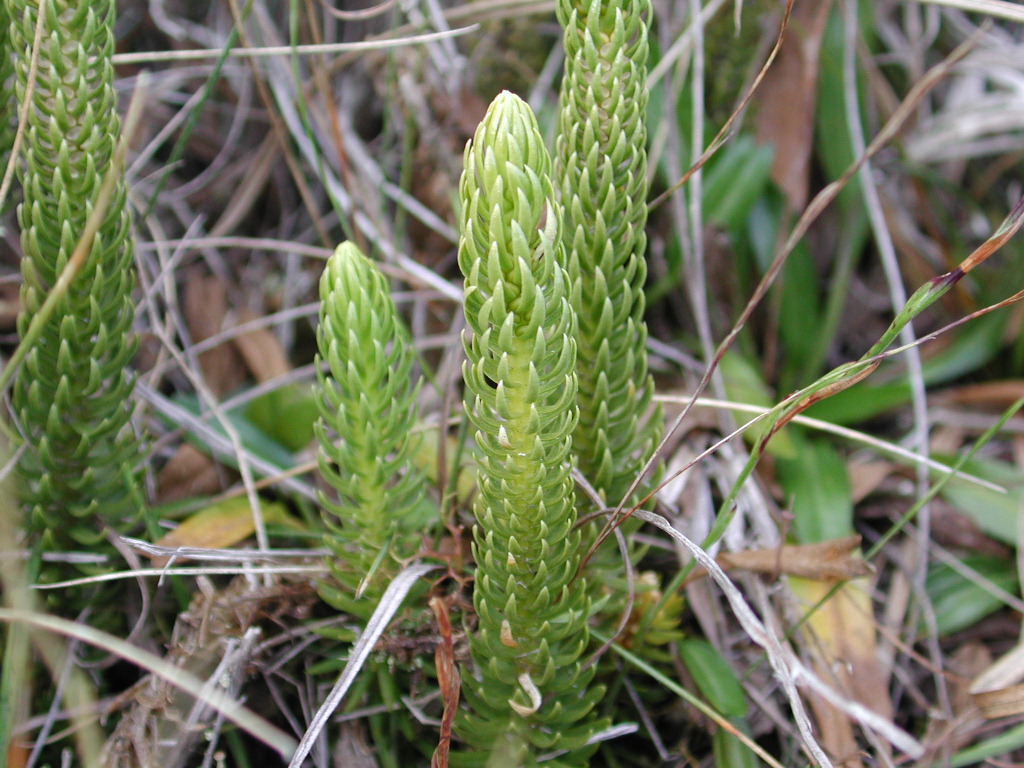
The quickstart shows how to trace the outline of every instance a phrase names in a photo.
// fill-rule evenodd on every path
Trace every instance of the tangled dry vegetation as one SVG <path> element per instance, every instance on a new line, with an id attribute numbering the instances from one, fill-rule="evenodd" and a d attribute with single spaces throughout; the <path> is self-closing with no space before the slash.
<path id="1" fill-rule="evenodd" d="M 691 541 L 710 543 L 717 566 L 663 527 L 634 525 L 635 567 L 596 599 L 620 600 L 625 623 L 594 628 L 607 728 L 592 765 L 1008 765 L 1024 760 L 1019 542 L 1024 484 L 1024 341 L 1020 297 L 1024 245 L 1012 236 L 1024 216 L 1024 14 L 1017 5 L 990 0 L 983 15 L 931 2 L 654 2 L 650 64 L 647 322 L 652 369 L 667 422 L 655 509 Z M 297 742 L 312 733 L 309 761 L 318 766 L 443 765 L 459 690 L 454 668 L 469 672 L 471 476 L 465 469 L 467 430 L 462 407 L 462 279 L 457 262 L 458 188 L 464 149 L 494 95 L 507 88 L 530 102 L 548 139 L 555 131 L 562 48 L 552 0 L 357 3 L 128 0 L 119 4 L 115 62 L 121 104 L 141 100 L 126 159 L 138 275 L 133 425 L 144 440 L 145 519 L 101 566 L 114 572 L 74 588 L 82 602 L 60 610 L 74 625 L 16 611 L 25 576 L 5 565 L 5 619 L 32 629 L 40 664 L 0 714 L 13 734 L 6 765 L 285 765 Z M 444 518 L 444 533 L 422 538 L 420 555 L 435 571 L 405 571 L 392 586 L 411 594 L 376 642 L 359 646 L 373 611 L 336 613 L 317 596 L 326 573 L 313 426 L 318 283 L 326 260 L 344 239 L 379 260 L 427 381 L 418 392 L 419 467 Z M 917 288 L 953 271 L 943 296 L 900 332 L 899 348 L 789 404 L 774 427 L 735 428 L 870 350 Z M 5 206 L 0 315 L 9 351 L 16 345 L 20 253 L 14 191 Z M 345 664 L 359 675 L 339 703 L 329 695 Z M 5 678 L 35 664 L 7 644 Z M 92 551 L 55 551 L 48 562 L 88 563 Z M 18 534 L 6 513 L 4 550 L 19 551 Z M 115 604 L 117 621 L 91 621 Z"/>

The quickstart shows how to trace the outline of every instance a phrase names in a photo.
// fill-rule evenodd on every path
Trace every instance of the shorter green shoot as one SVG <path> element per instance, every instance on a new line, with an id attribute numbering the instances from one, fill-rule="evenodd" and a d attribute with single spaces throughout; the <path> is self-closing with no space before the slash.
<path id="1" fill-rule="evenodd" d="M 378 598 L 403 562 L 413 557 L 419 548 L 426 507 L 422 474 L 414 467 L 417 384 L 412 377 L 413 352 L 382 273 L 353 243 L 345 242 L 330 256 L 320 282 L 321 307 L 318 333 L 319 363 L 317 396 L 321 415 L 315 426 L 321 474 L 338 495 L 322 497 L 326 545 L 331 551 L 329 565 L 334 581 L 321 583 L 321 596 L 336 609 L 367 616 L 376 600 L 360 603 L 360 598 Z"/>

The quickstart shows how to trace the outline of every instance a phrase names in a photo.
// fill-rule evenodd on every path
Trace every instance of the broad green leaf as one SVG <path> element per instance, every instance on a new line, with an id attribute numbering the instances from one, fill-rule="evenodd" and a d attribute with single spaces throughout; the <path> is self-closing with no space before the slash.
<path id="1" fill-rule="evenodd" d="M 819 278 L 805 239 L 794 250 L 787 260 L 783 273 L 782 298 L 779 307 L 778 328 L 785 352 L 782 362 L 783 371 L 779 385 L 787 391 L 811 382 L 819 372 L 808 370 L 808 360 L 815 354 L 818 344 L 817 334 L 808 330 L 821 328 L 821 311 L 819 293 Z"/>
<path id="2" fill-rule="evenodd" d="M 748 702 L 744 691 L 730 665 L 709 642 L 698 639 L 687 639 L 678 643 L 679 654 L 682 660 L 701 693 L 715 709 L 730 718 L 740 718 L 746 715 L 748 708 Z"/>
<path id="3" fill-rule="evenodd" d="M 849 131 L 846 101 L 847 91 L 844 74 L 844 33 L 840 9 L 836 7 L 832 12 L 822 42 L 820 57 L 818 105 L 815 143 L 818 159 L 829 181 L 837 179 L 856 159 Z M 840 208 L 857 210 L 859 216 L 864 216 L 859 179 L 855 176 L 839 196 L 838 201 Z M 870 113 L 867 107 L 866 76 L 859 72 L 857 94 L 862 125 L 870 126 Z M 870 3 L 859 4 L 863 25 L 858 25 L 858 29 L 869 35 L 872 28 Z"/>
<path id="4" fill-rule="evenodd" d="M 706 220 L 731 230 L 741 228 L 748 218 L 755 203 L 762 197 L 769 182 L 774 152 L 771 147 L 756 144 L 751 136 L 743 134 L 721 151 L 720 156 L 705 174 L 703 190 L 703 207 Z"/>
<path id="5" fill-rule="evenodd" d="M 943 636 L 972 626 L 1004 605 L 1003 600 L 980 584 L 976 583 L 947 565 L 940 564 L 932 568 L 928 576 L 926 588 L 934 609 L 939 632 Z M 963 563 L 1003 590 L 1016 594 L 1018 583 L 1016 571 L 1011 560 L 984 555 L 968 555 L 963 558 Z"/>
<path id="6" fill-rule="evenodd" d="M 982 531 L 993 538 L 1012 546 L 1017 546 L 1019 518 L 1024 504 L 1024 473 L 1010 464 L 992 459 L 975 458 L 966 462 L 963 468 L 965 472 L 996 483 L 1006 488 L 1008 493 L 1002 493 L 953 477 L 942 490 L 942 497 L 977 524 Z M 949 456 L 941 460 L 951 461 Z"/>
<path id="7" fill-rule="evenodd" d="M 295 383 L 268 392 L 250 401 L 244 413 L 252 423 L 291 451 L 299 451 L 307 447 L 313 438 L 313 426 L 318 414 L 316 399 L 309 386 Z"/>
<path id="8" fill-rule="evenodd" d="M 712 735 L 712 742 L 714 758 L 714 765 L 718 768 L 755 768 L 762 764 L 750 749 L 736 735 L 720 728 Z M 744 718 L 732 724 L 740 731 L 749 735 L 749 729 Z"/>
<path id="9" fill-rule="evenodd" d="M 294 458 L 291 451 L 256 426 L 238 408 L 225 413 L 224 415 L 238 435 L 243 447 L 254 455 L 283 469 L 288 469 L 294 465 Z M 204 411 L 200 407 L 197 399 L 194 395 L 180 394 L 173 398 L 176 403 L 197 416 L 202 415 Z M 224 436 L 227 434 L 220 422 L 214 418 L 210 418 L 209 423 L 212 430 Z M 231 456 L 217 456 L 226 465 L 237 469 L 237 462 Z M 206 450 L 205 444 L 198 438 L 190 436 L 188 440 L 200 448 Z"/>
<path id="10" fill-rule="evenodd" d="M 157 542 L 160 546 L 177 547 L 227 548 L 235 545 L 253 535 L 255 526 L 252 510 L 246 496 L 237 496 L 208 506 L 188 517 L 180 525 Z M 279 502 L 269 502 L 264 500 L 261 505 L 261 513 L 265 524 L 277 524 L 295 530 L 304 530 L 303 524 L 289 514 L 285 505 Z"/>
<path id="11" fill-rule="evenodd" d="M 853 508 L 851 486 L 845 463 L 838 451 L 827 441 L 798 437 L 792 441 L 795 449 L 793 457 L 779 458 L 777 462 L 778 477 L 785 491 L 787 502 L 794 516 L 794 532 L 799 543 L 811 543 L 851 536 Z"/>

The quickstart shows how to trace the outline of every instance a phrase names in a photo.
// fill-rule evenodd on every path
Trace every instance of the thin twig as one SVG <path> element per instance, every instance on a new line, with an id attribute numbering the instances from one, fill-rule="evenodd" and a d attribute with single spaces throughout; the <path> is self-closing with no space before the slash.
<path id="1" fill-rule="evenodd" d="M 451 30 L 398 38 L 341 43 L 245 47 L 233 48 L 226 55 L 232 58 L 258 58 L 347 53 L 388 49 L 432 42 L 437 40 L 462 36 L 476 31 L 478 25 L 474 24 L 469 26 Z M 220 48 L 177 50 L 114 54 L 112 58 L 114 65 L 138 65 L 143 64 L 201 60 L 216 60 L 226 53 Z"/>

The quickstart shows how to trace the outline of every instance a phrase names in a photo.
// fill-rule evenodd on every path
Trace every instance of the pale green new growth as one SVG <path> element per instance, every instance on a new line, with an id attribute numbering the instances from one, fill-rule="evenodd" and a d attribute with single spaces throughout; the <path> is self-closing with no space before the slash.
<path id="1" fill-rule="evenodd" d="M 566 223 L 565 232 L 572 303 L 578 319 L 579 391 L 580 420 L 573 434 L 573 447 L 581 471 L 609 504 L 619 504 L 656 444 L 661 430 L 660 412 L 648 416 L 654 389 L 647 367 L 644 285 L 646 274 L 647 161 L 645 115 L 647 103 L 646 71 L 649 0 L 558 0 L 557 13 L 564 30 L 566 61 L 561 93 L 556 165 Z"/>
<path id="2" fill-rule="evenodd" d="M 359 605 L 355 599 L 360 590 L 369 597 L 379 597 L 403 559 L 411 558 L 419 548 L 420 536 L 416 529 L 416 509 L 421 504 L 424 482 L 411 463 L 415 445 L 411 432 L 417 418 L 416 387 L 412 379 L 413 353 L 382 273 L 351 242 L 341 244 L 328 261 L 320 282 L 320 323 L 317 333 L 320 360 L 327 361 L 328 372 L 318 365 L 318 401 L 321 415 L 315 428 L 320 447 L 319 462 L 322 475 L 337 492 L 337 501 L 324 497 L 325 545 L 333 551 L 328 566 L 342 588 L 322 583 L 321 596 L 337 608 L 361 615 L 374 607 L 375 600 Z"/>
<path id="3" fill-rule="evenodd" d="M 575 525 L 574 497 L 569 462 L 572 430 L 577 420 L 574 325 L 560 235 L 560 211 L 549 180 L 550 162 L 531 109 L 519 98 L 506 92 L 495 98 L 466 151 L 460 187 L 462 210 L 459 263 L 465 278 L 466 409 L 476 430 L 478 476 L 473 549 L 477 566 L 473 599 L 480 622 L 469 643 L 479 678 L 466 674 L 465 691 L 472 713 L 461 721 L 461 734 L 476 749 L 502 757 L 502 765 L 533 766 L 542 752 L 566 749 L 569 753 L 545 765 L 583 765 L 592 749 L 583 746 L 597 726 L 589 713 L 601 694 L 600 687 L 588 687 L 594 670 L 584 668 L 579 659 L 588 642 L 587 620 L 590 609 L 585 584 L 576 577 L 580 538 Z"/>
<path id="4" fill-rule="evenodd" d="M 134 379 L 128 367 L 134 353 L 132 292 L 135 283 L 130 222 L 123 181 L 119 183 L 83 266 L 27 356 L 14 386 L 13 404 L 26 445 L 20 464 L 25 496 L 30 512 L 29 530 L 44 550 L 95 549 L 108 535 L 107 526 L 120 531 L 135 518 L 138 443 L 129 422 Z M 18 210 L 24 254 L 18 331 L 22 337 L 75 249 L 112 161 L 120 130 L 112 64 L 114 0 L 83 3 L 54 0 L 46 4 L 38 73 L 27 116 L 24 163 L 19 170 L 25 198 Z M 22 1 L 8 2 L 11 45 L 16 55 L 16 86 L 19 103 L 24 101 L 39 3 Z"/>

